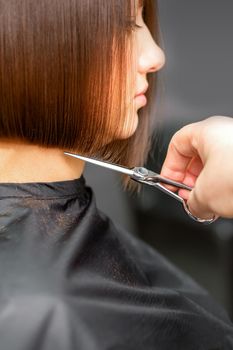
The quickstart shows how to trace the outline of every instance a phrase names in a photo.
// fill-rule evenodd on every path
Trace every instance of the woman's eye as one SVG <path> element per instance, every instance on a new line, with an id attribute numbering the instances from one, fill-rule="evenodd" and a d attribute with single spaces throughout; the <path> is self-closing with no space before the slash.
<path id="1" fill-rule="evenodd" d="M 143 26 L 141 26 L 136 23 L 134 23 L 134 26 L 137 28 L 143 28 Z"/>
<path id="2" fill-rule="evenodd" d="M 142 21 L 144 21 L 145 9 L 145 7 L 142 8 L 142 13 L 141 18 L 142 16 Z M 143 28 L 143 26 L 141 26 L 135 23 L 135 26 L 138 28 Z"/>
<path id="3" fill-rule="evenodd" d="M 144 27 L 139 25 L 134 21 L 130 21 L 128 25 L 130 26 L 128 27 L 132 29 L 132 30 L 140 28 L 142 28 Z"/>
<path id="4" fill-rule="evenodd" d="M 144 27 L 139 25 L 134 21 L 136 20 L 131 20 L 129 24 L 131 28 L 135 29 L 136 27 L 136 29 L 138 28 L 142 28 Z M 144 20 L 144 13 L 145 7 L 143 7 L 141 11 L 142 11 L 141 16 L 143 22 Z"/>

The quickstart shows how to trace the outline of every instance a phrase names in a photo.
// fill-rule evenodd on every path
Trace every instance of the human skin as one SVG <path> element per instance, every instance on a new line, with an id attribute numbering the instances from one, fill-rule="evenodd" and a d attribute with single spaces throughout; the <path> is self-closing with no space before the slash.
<path id="1" fill-rule="evenodd" d="M 174 134 L 169 144 L 167 154 L 161 170 L 161 175 L 177 181 L 182 182 L 195 188 L 191 192 L 184 190 L 179 190 L 178 194 L 186 200 L 189 208 L 192 213 L 197 216 L 204 219 L 209 219 L 213 217 L 213 213 L 219 216 L 227 218 L 233 218 L 233 136 L 233 118 L 222 116 L 212 116 L 202 121 L 190 124 L 184 127 Z M 175 191 L 173 186 L 168 188 Z"/>
<path id="2" fill-rule="evenodd" d="M 142 91 L 146 85 L 148 86 L 147 78 L 147 74 L 152 73 L 156 73 L 164 67 L 166 59 L 164 52 L 157 44 L 154 40 L 150 32 L 143 19 L 142 10 L 143 12 L 143 7 L 138 7 L 136 23 L 140 28 L 136 27 L 135 30 L 136 47 L 137 67 L 135 95 Z M 132 120 L 128 121 L 126 117 L 126 128 L 122 132 L 122 137 L 120 136 L 119 138 L 129 138 L 135 131 L 138 125 L 138 110 L 144 106 L 140 102 L 136 97 L 133 102 L 135 109 L 135 117 L 132 124 Z"/>
<path id="3" fill-rule="evenodd" d="M 46 148 L 35 145 L 31 145 L 20 140 L 6 139 L 0 138 L 0 182 L 50 182 L 55 181 L 70 180 L 78 178 L 82 175 L 85 167 L 85 162 L 81 160 L 66 156 L 61 149 L 55 148 Z M 137 28 L 135 33 L 137 42 L 137 76 L 135 90 L 135 94 L 142 90 L 147 82 L 146 75 L 157 71 L 162 68 L 165 62 L 165 57 L 163 52 L 153 39 L 149 30 L 142 18 L 142 8 L 138 7 L 137 22 L 143 28 Z M 124 130 L 124 137 L 130 137 L 137 127 L 138 121 L 137 110 L 142 107 L 140 103 L 136 102 L 136 113 L 134 123 L 134 129 Z"/>

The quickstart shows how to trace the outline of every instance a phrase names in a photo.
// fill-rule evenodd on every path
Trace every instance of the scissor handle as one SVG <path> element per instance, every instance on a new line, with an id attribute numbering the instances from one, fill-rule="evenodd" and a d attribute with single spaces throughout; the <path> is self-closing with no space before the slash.
<path id="1" fill-rule="evenodd" d="M 140 167 L 136 167 L 133 169 L 135 175 L 131 177 L 132 179 L 141 183 L 147 184 L 157 188 L 164 192 L 173 198 L 181 202 L 186 213 L 190 218 L 199 223 L 207 224 L 211 224 L 212 223 L 218 219 L 218 216 L 214 215 L 212 219 L 202 219 L 197 217 L 191 213 L 185 200 L 177 194 L 171 191 L 158 182 L 155 182 L 152 180 L 157 179 L 158 181 L 158 174 L 151 171 L 145 168 Z M 192 190 L 192 188 L 188 188 L 186 185 L 186 189 Z M 178 184 L 180 188 L 181 187 L 179 183 L 175 183 Z"/>
<path id="2" fill-rule="evenodd" d="M 154 183 L 154 187 L 156 187 L 158 188 L 172 197 L 182 203 L 184 209 L 186 213 L 190 218 L 199 223 L 207 224 L 207 225 L 212 223 L 218 219 L 218 216 L 215 215 L 214 214 L 212 219 L 204 219 L 196 217 L 194 214 L 192 214 L 188 207 L 187 203 L 182 197 L 175 193 L 171 191 L 166 188 L 161 184 L 157 183 L 158 184 Z"/>
<path id="3" fill-rule="evenodd" d="M 182 205 L 183 203 L 183 207 L 186 213 L 194 220 L 200 223 L 209 224 L 210 224 L 217 220 L 218 218 L 218 216 L 214 214 L 212 219 L 202 219 L 197 217 L 191 213 L 188 207 L 187 203 L 183 198 Z"/>

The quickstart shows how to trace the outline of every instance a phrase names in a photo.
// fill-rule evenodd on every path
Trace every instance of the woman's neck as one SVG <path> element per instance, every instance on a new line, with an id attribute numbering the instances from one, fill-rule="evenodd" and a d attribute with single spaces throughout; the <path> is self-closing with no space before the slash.
<path id="1" fill-rule="evenodd" d="M 85 166 L 85 162 L 75 158 L 64 155 L 63 150 L 56 148 L 47 148 L 19 141 L 7 139 L 0 139 L 0 182 L 14 182 L 18 183 L 33 182 L 49 182 L 71 180 L 81 177 Z"/>

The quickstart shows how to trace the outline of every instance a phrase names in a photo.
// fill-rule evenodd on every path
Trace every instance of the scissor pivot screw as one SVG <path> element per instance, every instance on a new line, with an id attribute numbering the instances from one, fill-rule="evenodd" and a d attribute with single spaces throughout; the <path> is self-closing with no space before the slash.
<path id="1" fill-rule="evenodd" d="M 148 175 L 148 170 L 142 167 L 141 166 L 138 170 L 138 173 L 142 175 Z"/>

